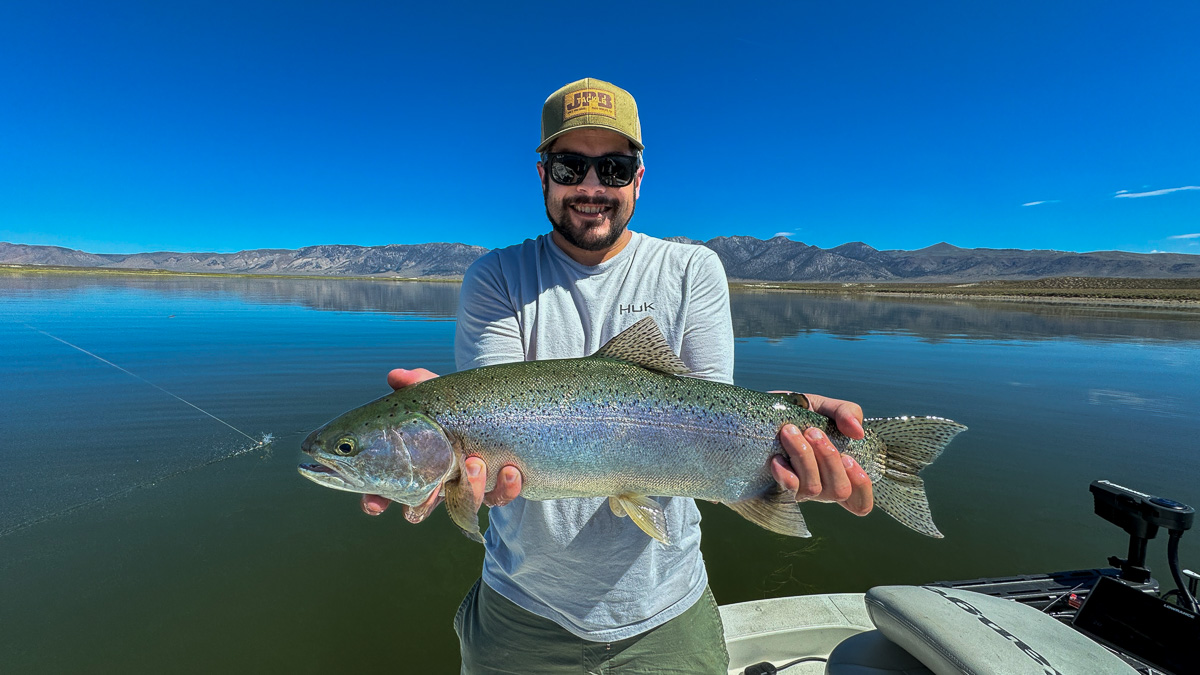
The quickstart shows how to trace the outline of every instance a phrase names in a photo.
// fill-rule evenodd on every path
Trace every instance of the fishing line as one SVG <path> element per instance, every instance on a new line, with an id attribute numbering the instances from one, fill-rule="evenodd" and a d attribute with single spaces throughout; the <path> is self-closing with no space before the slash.
<path id="1" fill-rule="evenodd" d="M 267 432 L 260 438 L 255 438 L 222 419 L 139 375 L 73 343 L 28 324 L 21 324 L 32 330 L 81 352 L 117 369 L 170 396 L 218 422 L 250 440 L 253 445 L 159 476 L 134 483 L 129 486 L 41 516 L 33 519 L 24 521 L 0 530 L 0 538 L 25 528 L 96 504 L 106 500 L 122 496 L 141 488 L 153 486 L 160 482 L 242 455 L 255 450 L 268 448 L 274 442 L 274 436 Z"/>
<path id="2" fill-rule="evenodd" d="M 158 385 L 116 364 L 72 343 L 28 324 L 23 324 L 28 328 L 75 349 L 115 368 L 157 389 L 217 421 L 252 441 L 262 445 L 260 441 L 207 411 Z"/>

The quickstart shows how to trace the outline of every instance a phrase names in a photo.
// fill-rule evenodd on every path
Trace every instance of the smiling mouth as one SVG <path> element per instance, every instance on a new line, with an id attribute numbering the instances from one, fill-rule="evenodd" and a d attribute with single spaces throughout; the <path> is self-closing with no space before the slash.
<path id="1" fill-rule="evenodd" d="M 590 218 L 600 217 L 607 213 L 610 207 L 602 205 L 592 204 L 573 204 L 570 207 L 574 212 L 582 216 Z"/>

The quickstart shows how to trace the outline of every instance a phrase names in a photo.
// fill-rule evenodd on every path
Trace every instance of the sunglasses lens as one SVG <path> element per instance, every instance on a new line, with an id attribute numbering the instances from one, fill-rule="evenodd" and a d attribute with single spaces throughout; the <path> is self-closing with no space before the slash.
<path id="1" fill-rule="evenodd" d="M 605 156 L 597 160 L 596 164 L 597 176 L 603 184 L 613 187 L 622 187 L 627 185 L 632 181 L 636 162 L 635 158 L 626 156 Z"/>
<path id="2" fill-rule="evenodd" d="M 551 176 L 556 183 L 563 185 L 576 185 L 582 182 L 585 178 L 589 163 L 587 158 L 579 155 L 556 155 L 551 160 Z"/>
<path id="3" fill-rule="evenodd" d="M 637 168 L 637 159 L 631 156 L 619 155 L 611 155 L 595 158 L 574 154 L 549 154 L 549 166 L 550 176 L 558 185 L 577 185 L 583 182 L 590 167 L 594 164 L 599 182 L 610 187 L 624 187 L 632 182 Z"/>

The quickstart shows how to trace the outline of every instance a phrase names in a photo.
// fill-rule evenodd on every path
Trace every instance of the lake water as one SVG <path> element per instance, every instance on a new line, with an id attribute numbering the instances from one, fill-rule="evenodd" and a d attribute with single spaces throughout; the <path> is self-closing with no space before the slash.
<path id="1" fill-rule="evenodd" d="M 0 275 L 0 486 L 0 672 L 151 672 L 387 670 L 405 672 L 457 672 L 457 644 L 450 624 L 458 603 L 479 572 L 483 549 L 459 535 L 442 510 L 418 527 L 392 511 L 377 519 L 360 514 L 355 496 L 317 487 L 296 474 L 302 436 L 334 415 L 386 393 L 385 372 L 398 365 L 450 372 L 457 285 L 339 280 L 23 275 Z M 863 591 L 871 586 L 1103 566 L 1106 556 L 1127 550 L 1124 533 L 1093 515 L 1088 482 L 1101 477 L 1200 507 L 1200 420 L 1200 312 L 1090 308 L 1060 305 L 871 299 L 776 293 L 735 293 L 736 382 L 750 388 L 811 391 L 859 401 L 870 415 L 932 414 L 952 418 L 970 427 L 924 475 L 942 541 L 920 537 L 879 512 L 860 520 L 829 504 L 804 507 L 814 539 L 796 540 L 765 532 L 720 506 L 702 504 L 705 554 L 720 603 L 811 592 Z M 79 345 L 255 436 L 274 434 L 273 447 L 188 471 L 251 444 L 245 437 L 152 386 L 45 335 Z M 1151 543 L 1151 567 L 1168 588 L 1164 535 Z M 1184 566 L 1200 567 L 1200 531 L 1183 539 Z"/>

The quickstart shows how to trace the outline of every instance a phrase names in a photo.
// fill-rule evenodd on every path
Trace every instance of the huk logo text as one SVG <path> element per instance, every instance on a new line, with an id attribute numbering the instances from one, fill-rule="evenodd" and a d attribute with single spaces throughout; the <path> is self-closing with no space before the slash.
<path id="1" fill-rule="evenodd" d="M 619 314 L 622 315 L 626 313 L 637 313 L 654 310 L 653 303 L 643 303 L 639 306 L 632 304 L 619 306 Z"/>

